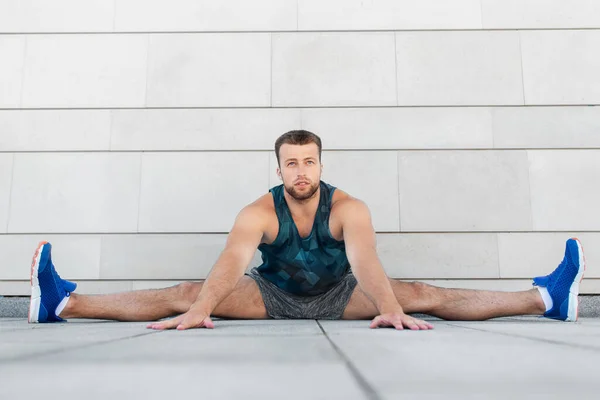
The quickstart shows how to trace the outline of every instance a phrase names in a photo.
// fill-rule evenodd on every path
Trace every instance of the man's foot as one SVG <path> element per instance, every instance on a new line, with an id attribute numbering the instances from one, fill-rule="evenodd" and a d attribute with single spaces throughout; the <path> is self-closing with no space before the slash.
<path id="1" fill-rule="evenodd" d="M 33 258 L 31 268 L 31 296 L 29 312 L 28 323 L 35 323 L 58 322 L 64 321 L 55 313 L 58 306 L 69 297 L 71 292 L 75 291 L 77 284 L 61 279 L 53 266 L 51 258 L 51 244 L 47 242 L 41 242 L 38 246 Z"/>
<path id="2" fill-rule="evenodd" d="M 552 300 L 552 308 L 544 313 L 544 316 L 549 318 L 566 321 L 576 321 L 578 317 L 578 309 L 579 303 L 578 299 L 579 289 L 579 285 L 583 277 L 585 269 L 585 260 L 582 247 L 580 241 L 575 238 L 567 240 L 565 255 L 563 260 L 560 264 L 550 275 L 533 278 L 533 286 L 546 287 Z"/>

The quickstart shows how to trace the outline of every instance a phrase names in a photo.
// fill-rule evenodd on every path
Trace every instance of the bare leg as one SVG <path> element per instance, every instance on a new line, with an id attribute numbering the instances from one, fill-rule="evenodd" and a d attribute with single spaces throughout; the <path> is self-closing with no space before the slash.
<path id="1" fill-rule="evenodd" d="M 537 289 L 519 292 L 504 292 L 441 288 L 417 282 L 404 282 L 394 279 L 390 279 L 395 295 L 406 313 L 423 313 L 449 320 L 484 320 L 497 317 L 521 315 L 542 315 L 545 311 L 545 306 Z M 378 311 L 361 289 L 357 286 L 343 315 L 343 319 L 370 319 L 378 315 Z"/>
<path id="2" fill-rule="evenodd" d="M 152 321 L 185 313 L 197 297 L 202 285 L 201 281 L 197 283 L 187 282 L 179 285 L 164 289 L 135 291 L 115 294 L 90 296 L 73 293 L 67 305 L 60 315 L 61 318 L 80 318 L 103 319 L 122 321 Z M 212 315 L 216 317 L 247 319 L 263 319 L 268 318 L 258 287 L 252 278 L 244 276 L 238 283 L 234 290 L 215 310 Z"/>

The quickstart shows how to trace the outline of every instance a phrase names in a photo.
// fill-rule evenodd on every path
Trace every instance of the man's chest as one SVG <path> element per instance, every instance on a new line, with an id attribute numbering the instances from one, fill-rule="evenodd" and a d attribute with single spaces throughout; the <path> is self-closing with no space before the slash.
<path id="1" fill-rule="evenodd" d="M 301 219 L 292 217 L 291 221 L 295 227 L 295 232 L 297 232 L 301 238 L 305 238 L 309 236 L 314 228 L 318 228 L 315 225 L 315 218 L 310 219 L 308 218 Z M 271 244 L 276 239 L 279 234 L 280 227 L 280 223 L 275 212 L 273 212 L 269 219 L 266 231 L 263 238 L 263 243 Z M 325 222 L 333 238 L 339 241 L 343 240 L 342 224 L 335 212 L 332 212 L 327 222 Z"/>

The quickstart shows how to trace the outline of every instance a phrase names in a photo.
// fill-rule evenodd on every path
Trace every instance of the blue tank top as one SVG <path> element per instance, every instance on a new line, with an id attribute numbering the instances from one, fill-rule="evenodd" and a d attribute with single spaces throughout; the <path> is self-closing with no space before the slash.
<path id="1" fill-rule="evenodd" d="M 280 185 L 269 189 L 273 197 L 275 208 L 279 223 L 279 232 L 272 244 L 261 244 L 258 248 L 262 254 L 262 264 L 256 269 L 263 277 L 283 290 L 298 295 L 310 296 L 325 293 L 343 278 L 345 274 L 349 272 L 350 267 L 346 254 L 344 241 L 338 241 L 332 237 L 329 228 L 329 218 L 333 193 L 336 188 L 321 181 L 320 186 L 320 198 L 312 229 L 308 237 L 302 239 L 293 220 L 291 213 L 284 196 L 284 186 Z"/>

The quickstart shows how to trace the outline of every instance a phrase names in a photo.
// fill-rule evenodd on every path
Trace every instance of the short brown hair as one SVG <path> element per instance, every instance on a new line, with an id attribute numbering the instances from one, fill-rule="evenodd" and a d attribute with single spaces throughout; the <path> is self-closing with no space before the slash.
<path id="1" fill-rule="evenodd" d="M 321 159 L 322 148 L 321 139 L 315 134 L 311 132 L 304 130 L 293 130 L 283 134 L 276 140 L 275 145 L 275 149 L 278 165 L 280 165 L 279 152 L 280 148 L 283 144 L 300 145 L 304 145 L 314 143 L 317 145 L 319 153 L 319 163 Z"/>

